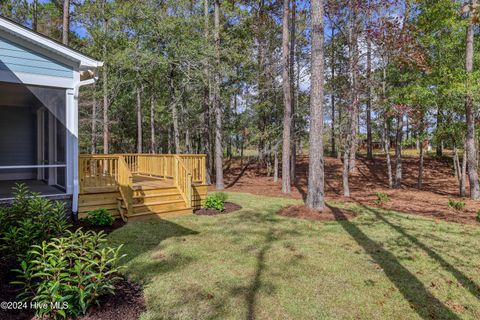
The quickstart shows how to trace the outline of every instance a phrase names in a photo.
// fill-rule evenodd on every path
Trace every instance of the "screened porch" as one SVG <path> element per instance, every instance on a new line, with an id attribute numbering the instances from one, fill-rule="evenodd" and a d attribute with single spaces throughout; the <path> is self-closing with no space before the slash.
<path id="1" fill-rule="evenodd" d="M 12 187 L 17 183 L 25 183 L 31 190 L 45 196 L 56 195 L 66 195 L 67 183 L 67 148 L 66 143 L 67 139 L 66 120 L 66 91 L 62 89 L 9 83 L 0 83 L 0 199 L 8 199 L 12 197 Z"/>

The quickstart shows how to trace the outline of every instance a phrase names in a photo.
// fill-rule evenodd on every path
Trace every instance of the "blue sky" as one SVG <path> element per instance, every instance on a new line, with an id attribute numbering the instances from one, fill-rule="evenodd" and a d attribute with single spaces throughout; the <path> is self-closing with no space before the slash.
<path id="1" fill-rule="evenodd" d="M 70 27 L 72 32 L 76 33 L 78 36 L 82 38 L 87 36 L 87 31 L 81 25 L 76 23 L 72 23 Z M 50 1 L 46 0 L 37 0 L 39 4 L 40 3 L 46 3 Z M 34 1 L 32 0 L 28 0 L 26 1 L 30 4 Z"/>

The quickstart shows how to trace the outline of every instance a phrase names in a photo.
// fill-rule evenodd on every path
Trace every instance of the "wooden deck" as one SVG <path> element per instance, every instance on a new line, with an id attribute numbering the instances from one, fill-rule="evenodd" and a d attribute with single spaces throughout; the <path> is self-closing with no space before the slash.
<path id="1" fill-rule="evenodd" d="M 192 210 L 201 206 L 206 196 L 207 188 L 205 177 L 206 172 L 204 155 L 157 155 L 130 154 L 126 155 L 81 155 L 79 169 L 80 174 L 79 217 L 85 216 L 87 212 L 99 208 L 105 208 L 113 214 L 125 220 L 153 215 L 164 217 L 175 215 L 192 213 Z"/>

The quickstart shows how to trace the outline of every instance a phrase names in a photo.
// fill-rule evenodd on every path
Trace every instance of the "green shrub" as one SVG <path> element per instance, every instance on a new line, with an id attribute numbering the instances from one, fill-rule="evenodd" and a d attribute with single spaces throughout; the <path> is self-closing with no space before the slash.
<path id="1" fill-rule="evenodd" d="M 103 208 L 99 208 L 99 209 L 94 210 L 87 213 L 87 217 L 86 219 L 90 224 L 98 226 L 111 226 L 115 220 L 112 215 L 108 210 Z"/>
<path id="2" fill-rule="evenodd" d="M 477 211 L 476 219 L 479 223 L 480 221 L 480 211 Z"/>
<path id="3" fill-rule="evenodd" d="M 21 301 L 31 301 L 47 307 L 36 309 L 37 316 L 42 317 L 47 316 L 55 318 L 64 317 L 75 317 L 85 313 L 89 306 L 98 302 L 99 297 L 106 294 L 114 294 L 114 282 L 118 277 L 118 261 L 121 257 L 119 253 L 121 246 L 117 248 L 106 247 L 102 245 L 106 240 L 105 234 L 91 231 L 84 232 L 80 229 L 74 232 L 66 231 L 65 237 L 53 238 L 49 242 L 44 241 L 39 245 L 32 245 L 31 249 L 25 259 L 21 263 L 20 269 L 15 270 L 18 274 L 17 281 L 12 283 L 20 285 L 22 289 L 18 297 Z"/>
<path id="4" fill-rule="evenodd" d="M 2 258 L 6 259 L 16 256 L 20 261 L 30 248 L 32 244 L 37 244 L 54 237 L 60 236 L 70 226 L 68 222 L 64 203 L 39 197 L 38 194 L 30 192 L 24 184 L 17 184 L 14 189 L 14 198 L 12 206 L 0 209 L 0 253 Z"/>
<path id="5" fill-rule="evenodd" d="M 380 192 L 376 192 L 376 196 L 378 198 L 375 200 L 374 201 L 375 204 L 380 205 L 382 204 L 390 201 L 388 194 Z"/>
<path id="6" fill-rule="evenodd" d="M 457 210 L 463 210 L 465 206 L 465 202 L 463 201 L 457 201 L 453 199 L 449 199 L 448 204 L 449 207 L 454 209 Z"/>
<path id="7" fill-rule="evenodd" d="M 205 203 L 205 208 L 210 209 L 214 209 L 220 211 L 224 211 L 225 209 L 225 202 L 227 199 L 227 195 L 224 193 L 220 192 L 218 193 L 214 193 L 207 196 Z"/>

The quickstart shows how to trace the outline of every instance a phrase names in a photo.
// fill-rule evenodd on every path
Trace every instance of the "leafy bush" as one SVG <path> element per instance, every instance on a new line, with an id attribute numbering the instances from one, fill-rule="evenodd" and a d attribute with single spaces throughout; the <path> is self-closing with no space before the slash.
<path id="1" fill-rule="evenodd" d="M 480 221 L 480 211 L 477 211 L 476 219 L 479 223 Z"/>
<path id="2" fill-rule="evenodd" d="M 103 208 L 99 208 L 99 209 L 94 210 L 87 213 L 87 217 L 86 219 L 90 224 L 98 226 L 111 226 L 115 220 L 112 215 L 108 210 Z"/>
<path id="3" fill-rule="evenodd" d="M 224 193 L 220 192 L 218 193 L 214 193 L 207 196 L 205 203 L 205 208 L 210 209 L 214 209 L 220 211 L 224 211 L 225 209 L 225 202 L 227 199 L 227 195 Z"/>
<path id="4" fill-rule="evenodd" d="M 376 195 L 377 199 L 375 200 L 374 201 L 375 204 L 380 205 L 389 201 L 390 201 L 388 194 L 380 192 L 376 192 Z"/>
<path id="5" fill-rule="evenodd" d="M 75 317 L 85 313 L 90 305 L 99 303 L 98 298 L 106 294 L 113 294 L 114 290 L 113 282 L 118 278 L 118 261 L 121 257 L 119 253 L 121 246 L 117 248 L 105 247 L 101 245 L 106 241 L 105 234 L 91 231 L 84 232 L 79 228 L 76 232 L 66 231 L 65 237 L 53 238 L 49 242 L 44 241 L 39 245 L 32 245 L 31 249 L 25 259 L 21 263 L 20 269 L 15 270 L 18 274 L 18 281 L 12 282 L 22 286 L 22 290 L 18 297 L 21 301 L 31 301 L 47 307 L 36 309 L 37 317 L 47 316 L 55 318 L 64 317 Z"/>
<path id="6" fill-rule="evenodd" d="M 38 194 L 30 192 L 24 184 L 17 184 L 14 189 L 14 199 L 11 207 L 5 207 L 0 210 L 0 253 L 4 259 L 15 256 L 21 260 L 30 248 L 30 246 L 60 235 L 70 226 L 68 222 L 64 203 L 39 197 Z"/>
<path id="7" fill-rule="evenodd" d="M 465 206 L 465 202 L 463 201 L 457 201 L 453 199 L 449 199 L 448 204 L 449 207 L 454 209 L 457 210 L 463 210 Z"/>

